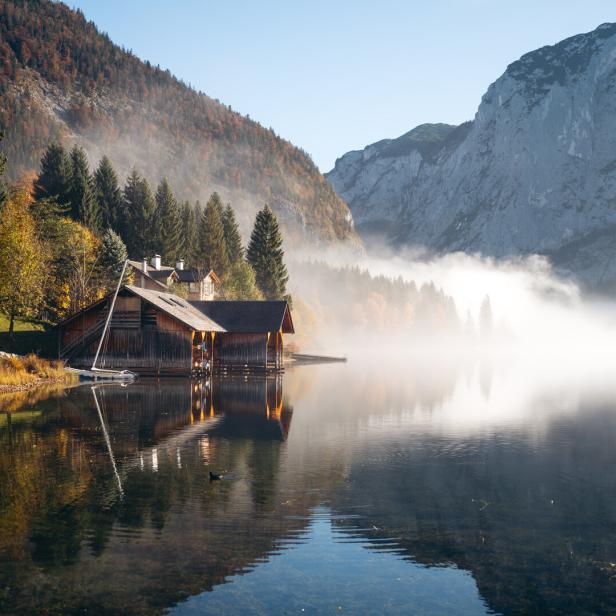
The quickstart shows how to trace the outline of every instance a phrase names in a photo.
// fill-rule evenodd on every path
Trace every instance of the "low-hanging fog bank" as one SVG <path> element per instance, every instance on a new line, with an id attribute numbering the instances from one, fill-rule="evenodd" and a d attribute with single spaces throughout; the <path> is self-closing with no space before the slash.
<path id="1" fill-rule="evenodd" d="M 357 351 L 400 353 L 416 350 L 506 351 L 544 357 L 555 356 L 561 361 L 579 361 L 581 355 L 616 355 L 616 303 L 585 297 L 574 281 L 559 276 L 545 258 L 536 256 L 506 260 L 499 260 L 461 253 L 433 257 L 411 250 L 396 252 L 382 250 L 361 254 L 330 249 L 317 255 L 304 255 L 289 264 L 299 346 L 305 351 L 322 351 L 352 355 Z"/>

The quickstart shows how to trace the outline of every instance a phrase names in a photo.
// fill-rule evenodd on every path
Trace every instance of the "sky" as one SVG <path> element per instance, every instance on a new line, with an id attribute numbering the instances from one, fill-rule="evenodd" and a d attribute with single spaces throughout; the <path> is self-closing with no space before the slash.
<path id="1" fill-rule="evenodd" d="M 607 21 L 616 21 L 615 0 L 389 0 L 215 0 L 66 0 L 71 7 L 79 8 L 117 43 L 133 51 L 138 56 L 161 66 L 201 91 L 263 124 L 309 153 L 322 172 L 330 171 L 339 156 L 384 138 L 396 137 L 425 122 L 459 123 L 473 118 L 486 87 L 501 75 L 508 64 L 529 51 L 594 28 Z"/>

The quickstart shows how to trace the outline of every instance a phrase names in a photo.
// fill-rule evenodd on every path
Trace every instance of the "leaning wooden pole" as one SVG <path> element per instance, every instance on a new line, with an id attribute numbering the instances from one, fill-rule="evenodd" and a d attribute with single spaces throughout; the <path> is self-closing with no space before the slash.
<path id="1" fill-rule="evenodd" d="M 118 282 L 111 304 L 105 323 L 103 331 L 94 359 L 91 370 L 94 371 L 96 370 L 96 363 L 98 359 L 104 340 L 111 318 L 117 296 L 121 287 L 123 281 L 126 268 L 128 263 L 128 258 L 124 263 L 121 275 Z"/>

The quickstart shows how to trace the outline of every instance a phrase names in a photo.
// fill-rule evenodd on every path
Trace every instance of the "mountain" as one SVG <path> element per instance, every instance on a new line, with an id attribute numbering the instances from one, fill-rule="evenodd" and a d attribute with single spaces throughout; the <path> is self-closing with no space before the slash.
<path id="1" fill-rule="evenodd" d="M 105 152 L 124 177 L 134 166 L 154 183 L 167 176 L 179 198 L 205 201 L 214 189 L 237 208 L 244 233 L 248 230 L 257 209 L 270 202 L 287 230 L 312 243 L 357 239 L 348 206 L 334 193 L 307 154 L 254 121 L 182 83 L 171 74 L 138 59 L 131 52 L 117 46 L 79 11 L 73 11 L 62 3 L 45 0 L 0 0 L 0 129 L 6 133 L 2 147 L 9 159 L 8 178 L 15 179 L 25 172 L 38 170 L 41 153 L 51 140 L 83 144 L 93 165 Z"/>
<path id="2" fill-rule="evenodd" d="M 532 52 L 510 65 L 502 76 L 487 89 L 474 120 L 456 127 L 444 125 L 422 125 L 398 139 L 382 141 L 339 158 L 327 177 L 338 194 L 349 203 L 359 230 L 384 232 L 394 243 L 423 246 L 439 252 L 462 250 L 501 258 L 536 253 L 548 256 L 559 269 L 572 273 L 591 287 L 616 290 L 616 24 L 603 24 L 593 31 Z"/>

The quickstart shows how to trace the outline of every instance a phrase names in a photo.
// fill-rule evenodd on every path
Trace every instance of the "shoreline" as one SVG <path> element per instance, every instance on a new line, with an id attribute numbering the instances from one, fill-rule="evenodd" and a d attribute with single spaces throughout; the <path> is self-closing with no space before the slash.
<path id="1" fill-rule="evenodd" d="M 45 378 L 39 378 L 33 381 L 19 384 L 0 384 L 0 395 L 21 392 L 25 392 L 42 386 L 64 384 L 68 386 L 73 384 L 73 379 L 69 375 L 61 377 Z"/>

